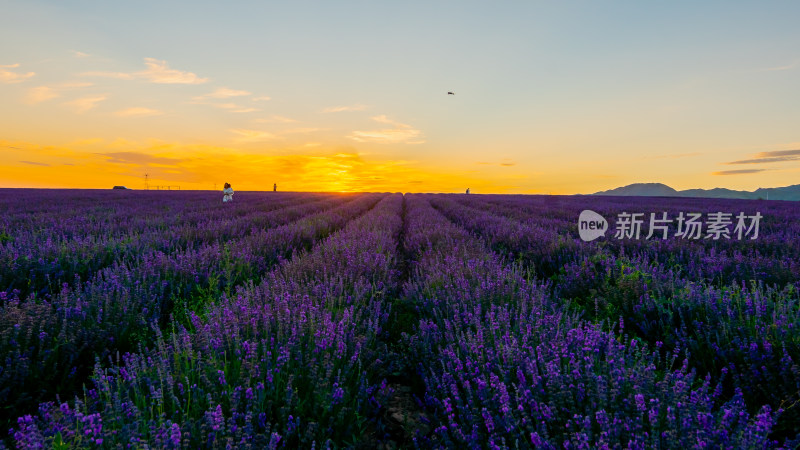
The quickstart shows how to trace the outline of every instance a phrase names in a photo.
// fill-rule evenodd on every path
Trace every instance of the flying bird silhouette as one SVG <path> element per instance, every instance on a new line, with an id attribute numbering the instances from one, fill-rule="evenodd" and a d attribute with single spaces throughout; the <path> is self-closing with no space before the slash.
<path id="1" fill-rule="evenodd" d="M 454 92 L 450 92 L 450 91 L 446 94 L 451 95 L 455 95 Z"/>

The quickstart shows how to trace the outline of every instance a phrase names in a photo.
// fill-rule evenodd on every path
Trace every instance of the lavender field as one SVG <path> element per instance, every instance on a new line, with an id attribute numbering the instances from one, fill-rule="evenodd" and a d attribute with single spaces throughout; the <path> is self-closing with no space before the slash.
<path id="1" fill-rule="evenodd" d="M 793 448 L 800 444 L 800 210 L 793 202 L 743 200 L 428 194 L 352 194 L 237 192 L 235 202 L 223 205 L 217 192 L 15 190 L 0 199 L 0 448 Z M 757 238 L 738 238 L 731 224 L 729 237 L 692 239 L 674 236 L 677 224 L 671 222 L 667 238 L 636 239 L 614 238 L 617 216 L 623 212 L 678 216 L 680 212 L 762 214 Z M 578 215 L 589 208 L 610 221 L 606 237 L 585 243 L 578 234 Z"/>

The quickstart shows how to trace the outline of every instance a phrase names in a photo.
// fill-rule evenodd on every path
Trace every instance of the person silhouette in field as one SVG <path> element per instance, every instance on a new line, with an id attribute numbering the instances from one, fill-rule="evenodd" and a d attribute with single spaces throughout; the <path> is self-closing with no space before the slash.
<path id="1" fill-rule="evenodd" d="M 273 186 L 273 192 L 276 192 L 277 190 L 277 186 L 276 182 Z"/>
<path id="2" fill-rule="evenodd" d="M 470 188 L 467 188 L 466 190 L 466 194 L 469 194 L 470 192 Z"/>
<path id="3" fill-rule="evenodd" d="M 223 203 L 232 202 L 233 200 L 233 196 L 234 192 L 230 184 L 226 182 L 224 185 L 223 194 Z"/>

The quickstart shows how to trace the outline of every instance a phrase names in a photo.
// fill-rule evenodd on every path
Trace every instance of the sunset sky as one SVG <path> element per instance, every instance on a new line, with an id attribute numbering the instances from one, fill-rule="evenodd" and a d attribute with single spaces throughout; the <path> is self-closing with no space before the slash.
<path id="1" fill-rule="evenodd" d="M 748 189 L 800 184 L 800 1 L 543 2 L 436 1 L 236 2 L 0 0 L 0 187 L 144 188 L 144 174 L 149 173 L 151 186 L 170 185 L 188 189 L 219 189 L 228 181 L 237 190 L 279 189 L 297 191 L 461 192 L 469 186 L 474 193 L 589 193 L 637 182 L 661 182 L 678 189 L 722 187 Z"/>

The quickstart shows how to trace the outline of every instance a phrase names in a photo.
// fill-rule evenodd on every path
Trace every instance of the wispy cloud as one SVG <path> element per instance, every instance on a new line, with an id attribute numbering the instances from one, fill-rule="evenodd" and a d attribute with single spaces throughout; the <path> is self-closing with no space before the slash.
<path id="1" fill-rule="evenodd" d="M 329 130 L 325 128 L 318 128 L 306 127 L 304 128 L 296 128 L 288 129 L 282 132 L 284 134 L 304 134 L 311 133 Z"/>
<path id="2" fill-rule="evenodd" d="M 219 88 L 213 92 L 200 96 L 194 97 L 193 100 L 198 101 L 203 101 L 207 99 L 224 99 L 234 97 L 247 96 L 252 94 L 248 91 L 240 90 L 236 90 L 223 87 Z"/>
<path id="3" fill-rule="evenodd" d="M 800 156 L 777 156 L 775 157 L 767 157 L 733 161 L 725 164 L 758 164 L 780 162 L 793 161 L 800 160 Z"/>
<path id="4" fill-rule="evenodd" d="M 83 76 L 113 78 L 126 80 L 141 79 L 154 83 L 165 84 L 201 84 L 206 83 L 210 79 L 201 77 L 191 72 L 174 69 L 169 68 L 166 61 L 153 58 L 144 58 L 146 69 L 142 71 L 132 73 L 95 71 L 82 73 Z"/>
<path id="5" fill-rule="evenodd" d="M 372 121 L 373 120 L 377 122 L 386 124 L 394 126 L 400 128 L 410 128 L 410 126 L 406 124 L 404 124 L 394 121 L 390 119 L 385 115 L 380 115 L 378 116 L 372 117 Z"/>
<path id="6" fill-rule="evenodd" d="M 171 69 L 167 66 L 167 62 L 153 58 L 145 58 L 145 63 L 147 69 L 139 73 L 140 76 L 154 83 L 167 84 L 201 84 L 207 82 L 209 78 L 203 78 L 198 76 L 194 73 L 175 69 Z"/>
<path id="7" fill-rule="evenodd" d="M 340 106 L 328 107 L 323 109 L 322 112 L 325 113 L 348 112 L 357 111 L 362 111 L 367 109 L 367 106 L 362 104 L 354 104 L 356 105 Z"/>
<path id="8" fill-rule="evenodd" d="M 75 81 L 73 82 L 66 82 L 54 85 L 57 89 L 74 89 L 79 88 L 90 87 L 94 84 L 90 82 L 79 82 Z"/>
<path id="9" fill-rule="evenodd" d="M 86 58 L 90 56 L 92 56 L 88 54 L 80 51 L 75 50 L 71 50 L 72 55 L 78 58 Z"/>
<path id="10" fill-rule="evenodd" d="M 170 166 L 174 166 L 186 160 L 183 159 L 154 155 L 141 152 L 123 151 L 124 152 L 101 153 L 100 155 L 108 159 L 108 162 L 118 164 L 130 164 L 146 166 L 147 165 Z"/>
<path id="11" fill-rule="evenodd" d="M 240 106 L 234 103 L 210 103 L 210 105 L 218 108 L 225 109 L 231 109 L 229 110 L 241 108 L 240 107 Z"/>
<path id="12" fill-rule="evenodd" d="M 788 156 L 800 156 L 800 149 L 794 149 L 790 150 L 781 150 L 775 151 L 761 152 L 756 155 L 758 157 L 765 157 Z"/>
<path id="13" fill-rule="evenodd" d="M 244 106 L 232 102 L 218 103 L 213 100 L 222 100 L 237 97 L 241 97 L 251 95 L 251 92 L 240 90 L 235 90 L 227 88 L 221 88 L 211 93 L 200 96 L 193 97 L 190 103 L 206 105 L 227 110 L 234 113 L 245 113 L 261 111 L 259 108 Z"/>
<path id="14" fill-rule="evenodd" d="M 732 170 L 712 172 L 712 175 L 733 175 L 750 174 L 762 172 L 768 169 L 742 169 L 738 170 Z"/>
<path id="15" fill-rule="evenodd" d="M 761 69 L 761 71 L 782 71 L 794 69 L 794 68 L 799 66 L 800 64 L 800 60 L 796 60 L 793 62 L 785 65 L 777 66 L 766 68 Z"/>
<path id="16" fill-rule="evenodd" d="M 267 96 L 258 96 L 251 99 L 256 102 L 263 101 L 267 101 L 271 100 L 271 97 Z"/>
<path id="17" fill-rule="evenodd" d="M 366 141 L 389 143 L 398 143 L 418 137 L 420 133 L 418 130 L 408 129 L 383 129 L 385 130 L 363 131 L 353 131 L 349 137 L 354 140 L 360 142 L 368 142 Z"/>
<path id="18" fill-rule="evenodd" d="M 246 142 L 255 142 L 269 140 L 274 139 L 278 137 L 271 133 L 263 131 L 258 130 L 240 129 L 231 129 L 229 131 L 237 135 L 239 141 Z"/>
<path id="19" fill-rule="evenodd" d="M 800 149 L 794 150 L 785 150 L 761 152 L 754 155 L 752 158 L 748 159 L 733 161 L 725 163 L 731 165 L 754 164 L 770 163 L 792 161 L 800 160 Z"/>
<path id="20" fill-rule="evenodd" d="M 126 109 L 120 110 L 115 112 L 114 115 L 121 117 L 143 117 L 156 116 L 164 114 L 163 112 L 158 110 L 144 107 L 132 107 Z"/>
<path id="21" fill-rule="evenodd" d="M 347 137 L 359 142 L 401 143 L 421 143 L 418 139 L 422 133 L 409 125 L 397 122 L 388 118 L 384 115 L 372 117 L 374 121 L 392 126 L 395 128 L 366 131 L 354 131 Z"/>
<path id="22" fill-rule="evenodd" d="M 80 74 L 81 76 L 92 77 L 112 78 L 126 80 L 132 80 L 136 78 L 136 75 L 133 73 L 115 72 L 103 71 L 90 71 L 88 72 L 84 72 Z"/>
<path id="23" fill-rule="evenodd" d="M 50 145 L 41 145 L 20 141 L 6 141 L 0 140 L 0 155 L 5 156 L 8 163 L 14 160 L 20 163 L 28 166 L 51 167 L 75 161 L 76 152 L 72 149 Z"/>
<path id="24" fill-rule="evenodd" d="M 107 99 L 107 95 L 98 95 L 100 96 L 83 97 L 64 103 L 74 108 L 75 112 L 79 113 L 83 113 L 95 108 L 97 104 Z"/>
<path id="25" fill-rule="evenodd" d="M 92 83 L 84 82 L 68 82 L 59 84 L 47 86 L 40 86 L 29 89 L 25 101 L 32 104 L 40 103 L 55 98 L 60 97 L 64 91 L 77 89 L 92 86 Z"/>
<path id="26" fill-rule="evenodd" d="M 517 163 L 509 159 L 505 159 L 500 162 L 496 162 L 480 161 L 475 163 L 478 165 L 496 165 L 504 167 L 511 167 L 516 165 Z"/>
<path id="27" fill-rule="evenodd" d="M 294 123 L 298 122 L 297 120 L 277 115 L 273 115 L 268 118 L 262 118 L 254 119 L 253 122 L 260 123 Z"/>
<path id="28" fill-rule="evenodd" d="M 56 90 L 51 87 L 47 86 L 40 86 L 29 89 L 26 99 L 28 103 L 38 103 L 52 99 L 60 96 L 61 94 Z"/>
<path id="29" fill-rule="evenodd" d="M 20 67 L 20 64 L 16 64 L 6 65 L 0 65 L 0 82 L 7 83 L 17 83 L 22 82 L 34 76 L 35 76 L 35 72 L 28 72 L 24 73 L 16 71 L 8 70 L 9 69 L 16 69 Z"/>
<path id="30" fill-rule="evenodd" d="M 233 103 L 206 103 L 209 105 L 218 108 L 227 110 L 231 112 L 237 113 L 241 113 L 261 111 L 260 109 L 256 108 L 248 107 L 244 107 L 240 105 Z"/>

